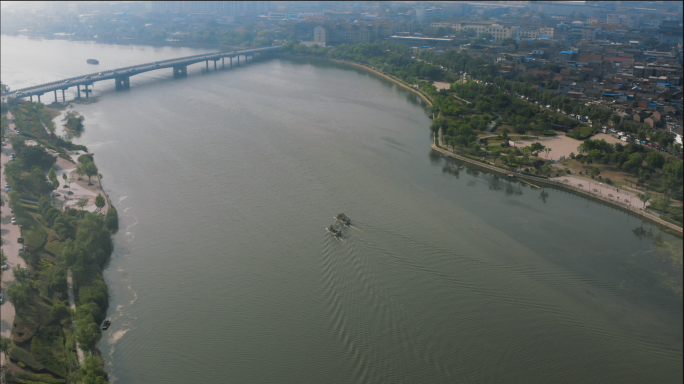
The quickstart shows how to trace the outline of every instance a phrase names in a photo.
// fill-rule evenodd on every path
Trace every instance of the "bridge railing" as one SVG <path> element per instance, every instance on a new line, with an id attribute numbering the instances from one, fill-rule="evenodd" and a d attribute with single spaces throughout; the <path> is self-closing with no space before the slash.
<path id="1" fill-rule="evenodd" d="M 217 55 L 225 57 L 234 54 L 238 55 L 251 53 L 261 51 L 277 49 L 280 46 L 272 46 L 232 52 L 220 52 L 206 53 L 178 58 L 170 59 L 142 64 L 120 68 L 113 69 L 100 72 L 95 72 L 85 75 L 77 76 L 55 81 L 33 86 L 17 89 L 4 94 L 5 95 L 16 93 L 18 91 L 28 91 L 63 83 L 68 80 L 71 81 L 86 80 L 85 76 L 95 76 L 102 72 L 104 77 L 111 75 L 115 72 L 138 68 L 143 68 L 155 64 L 170 63 L 176 61 L 183 60 L 187 61 L 192 59 L 203 58 L 211 58 Z"/>

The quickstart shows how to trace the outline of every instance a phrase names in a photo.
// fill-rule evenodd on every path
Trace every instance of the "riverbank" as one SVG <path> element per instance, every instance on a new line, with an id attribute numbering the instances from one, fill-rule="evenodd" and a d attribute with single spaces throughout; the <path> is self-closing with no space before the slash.
<path id="1" fill-rule="evenodd" d="M 625 204 L 601 195 L 594 194 L 587 190 L 580 188 L 551 179 L 547 179 L 526 175 L 500 168 L 491 164 L 469 158 L 446 150 L 432 144 L 431 148 L 435 151 L 447 156 L 481 167 L 497 174 L 519 179 L 523 180 L 530 183 L 534 186 L 552 187 L 576 194 L 592 200 L 600 202 L 617 209 L 634 214 L 660 227 L 665 231 L 671 234 L 681 238 L 683 237 L 683 228 L 662 219 L 650 213 L 632 205 L 625 205 Z"/>
<path id="2" fill-rule="evenodd" d="M 512 172 L 481 161 L 477 161 L 445 150 L 431 143 L 432 149 L 443 154 L 484 168 L 495 173 L 507 176 L 513 173 L 515 178 L 526 180 L 536 184 L 542 184 L 546 186 L 552 186 L 570 192 L 574 193 L 619 209 L 623 211 L 635 214 L 659 226 L 675 236 L 683 237 L 683 228 L 662 219 L 632 204 L 627 205 L 623 202 L 611 199 L 601 195 L 594 194 L 590 191 L 557 181 Z M 432 101 L 424 93 L 393 77 L 365 65 L 341 60 L 323 58 L 312 56 L 296 56 L 325 60 L 348 65 L 363 69 L 393 82 L 417 94 L 432 107 Z"/>
<path id="3" fill-rule="evenodd" d="M 101 377 L 99 365 L 101 354 L 96 344 L 100 337 L 99 325 L 106 315 L 109 298 L 102 271 L 113 250 L 111 235 L 119 226 L 111 223 L 117 215 L 102 187 L 99 173 L 93 183 L 76 180 L 74 174 L 79 158 L 85 151 L 79 150 L 67 152 L 62 146 L 75 147 L 72 143 L 63 141 L 58 144 L 54 137 L 44 137 L 40 142 L 12 137 L 11 143 L 3 147 L 2 160 L 4 171 L 3 182 L 11 187 L 11 192 L 4 196 L 8 201 L 9 209 L 3 210 L 2 224 L 4 229 L 11 216 L 16 218 L 16 225 L 7 225 L 12 236 L 3 236 L 3 249 L 8 255 L 8 265 L 13 268 L 21 266 L 24 272 L 18 275 L 9 270 L 2 277 L 2 287 L 7 299 L 2 308 L 2 336 L 10 338 L 9 361 L 2 361 L 7 367 L 5 372 L 7 380 L 33 379 L 39 375 L 56 380 L 79 377 L 90 372 Z M 44 160 L 29 172 L 23 165 L 28 160 L 27 153 L 36 153 L 38 147 Z M 41 184 L 27 180 L 46 180 L 54 169 L 56 178 L 54 188 L 40 188 Z M 8 133 L 15 137 L 18 129 L 27 133 L 27 122 L 19 128 L 11 118 Z M 24 106 L 14 104 L 8 118 L 14 113 L 32 115 Z M 51 338 L 55 331 L 61 336 L 58 344 Z M 17 162 L 8 162 L 9 154 L 16 154 Z M 72 283 L 70 267 L 76 266 Z M 83 231 L 92 231 L 93 235 L 83 237 Z M 66 301 L 72 307 L 73 313 L 66 310 Z M 81 158 L 83 164 L 91 161 Z M 47 128 L 41 121 L 42 130 Z"/>
<path id="4" fill-rule="evenodd" d="M 347 61 L 327 58 L 315 56 L 303 55 L 299 55 L 283 54 L 283 56 L 288 57 L 294 57 L 303 58 L 314 59 L 338 63 L 347 65 L 363 69 L 372 73 L 378 76 L 386 79 L 393 82 L 398 85 L 417 94 L 421 98 L 432 107 L 432 101 L 429 96 L 424 93 L 418 89 L 414 88 L 401 80 L 394 77 L 386 74 L 366 65 Z"/>

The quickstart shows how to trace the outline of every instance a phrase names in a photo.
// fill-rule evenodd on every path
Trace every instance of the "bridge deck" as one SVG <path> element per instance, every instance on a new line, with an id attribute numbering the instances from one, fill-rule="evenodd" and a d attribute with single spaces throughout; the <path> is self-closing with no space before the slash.
<path id="1" fill-rule="evenodd" d="M 217 61 L 227 57 L 233 57 L 278 50 L 279 46 L 270 47 L 228 52 L 217 52 L 183 57 L 120 68 L 93 73 L 69 78 L 24 88 L 0 94 L 3 98 L 9 96 L 20 98 L 43 95 L 48 92 L 59 90 L 65 90 L 71 87 L 83 85 L 86 86 L 91 85 L 95 82 L 111 79 L 125 79 L 137 74 L 160 69 L 179 67 L 183 67 L 204 61 Z"/>

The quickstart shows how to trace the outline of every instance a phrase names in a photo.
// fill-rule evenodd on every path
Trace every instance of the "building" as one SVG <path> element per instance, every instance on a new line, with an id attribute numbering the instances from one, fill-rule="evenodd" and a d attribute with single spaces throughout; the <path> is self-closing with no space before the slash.
<path id="1" fill-rule="evenodd" d="M 423 23 L 430 22 L 433 18 L 438 17 L 444 17 L 444 10 L 441 8 L 415 8 L 416 16 L 416 21 L 419 23 Z"/>
<path id="2" fill-rule="evenodd" d="M 454 40 L 446 38 L 432 38 L 422 37 L 400 36 L 392 36 L 387 40 L 400 43 L 409 45 L 413 47 L 449 47 L 454 45 Z"/>
<path id="3" fill-rule="evenodd" d="M 313 33 L 313 41 L 320 46 L 326 46 L 326 32 L 325 28 L 319 25 L 314 28 Z"/>
<path id="4" fill-rule="evenodd" d="M 479 36 L 484 33 L 489 33 L 493 36 L 494 40 L 502 40 L 508 38 L 512 38 L 516 36 L 517 27 L 503 26 L 498 24 L 484 23 L 458 23 L 452 25 L 452 28 L 457 31 L 466 30 L 471 29 L 475 31 L 477 36 Z"/>
<path id="5" fill-rule="evenodd" d="M 545 38 L 549 39 L 554 37 L 554 28 L 552 27 L 523 28 L 519 27 L 516 30 L 516 36 L 521 39 L 536 39 Z"/>

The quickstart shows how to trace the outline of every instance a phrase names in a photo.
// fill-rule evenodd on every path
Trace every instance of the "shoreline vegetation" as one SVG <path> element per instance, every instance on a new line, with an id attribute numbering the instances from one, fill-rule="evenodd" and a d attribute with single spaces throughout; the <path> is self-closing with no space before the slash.
<path id="1" fill-rule="evenodd" d="M 506 176 L 510 176 L 521 181 L 537 187 L 537 184 L 555 188 L 579 195 L 623 211 L 634 214 L 658 226 L 666 232 L 681 238 L 684 236 L 682 226 L 663 219 L 643 209 L 616 201 L 603 196 L 594 194 L 590 191 L 567 185 L 544 176 L 527 172 L 519 172 L 515 170 L 500 167 L 487 161 L 465 153 L 460 154 L 455 151 L 450 151 L 441 146 L 436 134 L 434 138 L 435 143 L 431 145 L 432 150 L 444 155 L 484 168 L 491 172 Z M 406 82 L 390 74 L 381 71 L 364 63 L 312 55 L 305 53 L 296 53 L 296 48 L 291 52 L 286 52 L 285 56 L 322 60 L 343 64 L 366 70 L 375 75 L 391 81 L 400 86 L 415 93 L 434 109 L 433 99 L 417 86 L 413 86 Z M 460 102 L 470 103 L 457 97 Z"/>
<path id="2" fill-rule="evenodd" d="M 100 323 L 105 319 L 109 303 L 108 289 L 102 273 L 113 251 L 112 235 L 118 230 L 118 214 L 101 187 L 100 177 L 92 155 L 87 153 L 87 148 L 55 135 L 53 122 L 43 116 L 55 116 L 41 103 L 11 99 L 2 105 L 2 116 L 12 118 L 3 133 L 8 132 L 16 159 L 3 164 L 4 174 L 11 189 L 8 204 L 17 222 L 24 244 L 18 255 L 24 263 L 18 263 L 9 271 L 15 279 L 6 289 L 6 296 L 14 307 L 15 313 L 10 339 L 4 339 L 6 360 L 5 379 L 9 383 L 108 383 L 103 359 L 97 345 L 101 337 Z M 64 120 L 76 129 L 83 124 L 83 117 L 69 114 Z M 95 184 L 89 180 L 96 175 Z"/>

